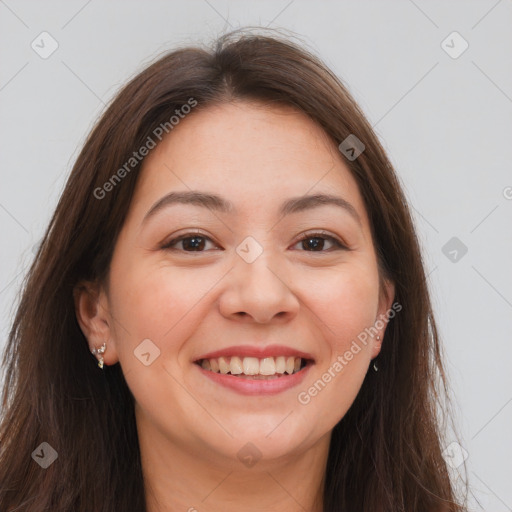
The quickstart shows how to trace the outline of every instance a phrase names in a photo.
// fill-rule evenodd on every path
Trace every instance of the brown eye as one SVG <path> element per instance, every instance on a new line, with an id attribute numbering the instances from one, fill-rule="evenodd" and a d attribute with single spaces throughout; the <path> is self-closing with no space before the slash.
<path id="1" fill-rule="evenodd" d="M 215 245 L 210 238 L 204 235 L 196 233 L 187 233 L 171 240 L 160 248 L 173 251 L 192 252 L 206 252 L 206 246 L 209 242 Z M 347 247 L 334 237 L 320 233 L 313 233 L 305 236 L 295 243 L 295 245 L 301 244 L 303 250 L 309 252 L 330 252 L 334 250 L 348 250 Z"/>
<path id="2" fill-rule="evenodd" d="M 301 243 L 304 250 L 310 252 L 329 252 L 333 250 L 340 249 L 348 249 L 340 241 L 333 237 L 320 233 L 315 233 L 306 235 L 294 245 Z M 333 246 L 325 250 L 325 246 L 326 242 L 331 243 Z"/>
<path id="3" fill-rule="evenodd" d="M 212 242 L 208 237 L 198 234 L 186 234 L 174 239 L 173 239 L 164 245 L 161 249 L 179 250 L 187 252 L 203 252 L 208 241 Z M 176 245 L 182 243 L 181 247 L 174 248 Z"/>

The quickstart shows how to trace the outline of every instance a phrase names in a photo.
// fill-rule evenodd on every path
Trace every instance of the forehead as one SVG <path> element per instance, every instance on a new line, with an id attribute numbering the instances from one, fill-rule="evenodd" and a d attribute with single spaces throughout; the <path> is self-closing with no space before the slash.
<path id="1" fill-rule="evenodd" d="M 258 163 L 282 160 L 286 162 L 300 159 L 316 150 L 317 156 L 333 150 L 334 145 L 320 127 L 304 114 L 288 106 L 263 104 L 255 102 L 242 102 L 238 101 L 209 107 L 201 111 L 195 111 L 180 122 L 155 150 L 147 161 L 148 166 L 163 153 L 167 153 L 165 158 L 177 163 L 186 159 L 190 162 L 198 161 L 205 162 L 215 155 L 216 161 L 228 164 L 237 164 L 242 157 L 245 161 L 243 168 L 251 169 L 252 158 Z M 176 150 L 181 146 L 198 150 L 188 154 Z"/>
<path id="2" fill-rule="evenodd" d="M 251 202 L 262 206 L 275 201 L 281 204 L 282 198 L 315 193 L 340 194 L 352 203 L 364 219 L 364 206 L 354 179 L 333 142 L 319 125 L 304 114 L 288 106 L 271 106 L 253 102 L 233 102 L 195 111 L 181 120 L 144 161 L 137 185 L 135 196 L 144 202 L 153 201 L 172 190 L 206 190 L 229 198 L 234 204 L 242 206 Z"/>

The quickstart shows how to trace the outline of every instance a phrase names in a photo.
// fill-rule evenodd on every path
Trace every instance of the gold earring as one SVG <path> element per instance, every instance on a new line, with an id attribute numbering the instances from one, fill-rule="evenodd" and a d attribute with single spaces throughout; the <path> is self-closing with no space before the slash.
<path id="1" fill-rule="evenodd" d="M 99 368 L 103 369 L 104 365 L 104 361 L 103 354 L 105 352 L 106 348 L 106 343 L 104 342 L 102 346 L 98 349 L 96 348 L 92 349 L 91 353 L 95 355 L 100 353 L 100 357 L 98 363 Z"/>

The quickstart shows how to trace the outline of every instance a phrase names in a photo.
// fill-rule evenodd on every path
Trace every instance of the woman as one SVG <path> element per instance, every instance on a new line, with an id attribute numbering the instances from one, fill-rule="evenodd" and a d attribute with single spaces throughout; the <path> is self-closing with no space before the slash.
<path id="1" fill-rule="evenodd" d="M 5 511 L 249 511 L 459 511 L 442 454 L 438 394 L 445 387 L 440 349 L 416 235 L 401 187 L 376 136 L 344 86 L 315 56 L 287 41 L 274 37 L 235 32 L 219 39 L 214 51 L 187 47 L 167 54 L 129 81 L 95 126 L 76 162 L 25 284 L 4 357 L 6 368 L 0 436 L 0 510 Z"/>

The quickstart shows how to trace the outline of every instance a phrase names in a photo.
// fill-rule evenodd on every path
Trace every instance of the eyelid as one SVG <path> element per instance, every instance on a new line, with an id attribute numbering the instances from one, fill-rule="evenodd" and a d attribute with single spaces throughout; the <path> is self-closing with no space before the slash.
<path id="1" fill-rule="evenodd" d="M 183 253 L 204 252 L 207 251 L 186 251 L 179 249 L 175 249 L 170 245 L 175 245 L 184 239 L 191 238 L 195 236 L 199 236 L 211 242 L 215 245 L 219 246 L 212 238 L 212 237 L 200 231 L 196 230 L 191 230 L 176 236 L 176 235 L 169 239 L 165 242 L 161 244 L 160 248 L 166 250 L 176 250 Z"/>
<path id="2" fill-rule="evenodd" d="M 327 231 L 320 229 L 312 229 L 299 235 L 295 242 L 292 245 L 292 246 L 308 238 L 323 238 L 332 240 L 337 247 L 326 251 L 301 251 L 304 252 L 310 252 L 325 253 L 331 252 L 336 249 L 349 251 L 351 250 L 347 244 L 339 237 Z"/>
<path id="3" fill-rule="evenodd" d="M 292 247 L 309 238 L 323 238 L 331 241 L 334 245 L 332 249 L 317 251 L 300 251 L 298 252 L 319 253 L 328 253 L 337 250 L 344 250 L 348 251 L 352 250 L 341 238 L 331 233 L 321 229 L 314 229 L 301 233 L 290 246 Z M 187 251 L 180 249 L 176 249 L 170 246 L 176 245 L 184 239 L 191 238 L 197 236 L 211 242 L 218 247 L 218 244 L 209 235 L 197 230 L 191 230 L 179 235 L 175 236 L 160 246 L 162 250 L 177 251 L 183 253 L 203 253 L 209 251 Z"/>

